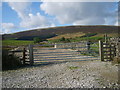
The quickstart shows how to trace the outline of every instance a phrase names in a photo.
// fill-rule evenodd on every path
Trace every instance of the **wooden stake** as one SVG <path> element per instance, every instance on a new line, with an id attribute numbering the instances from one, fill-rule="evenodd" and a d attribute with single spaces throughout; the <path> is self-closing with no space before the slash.
<path id="1" fill-rule="evenodd" d="M 99 52 L 101 61 L 104 61 L 103 52 L 103 42 L 99 40 Z"/>

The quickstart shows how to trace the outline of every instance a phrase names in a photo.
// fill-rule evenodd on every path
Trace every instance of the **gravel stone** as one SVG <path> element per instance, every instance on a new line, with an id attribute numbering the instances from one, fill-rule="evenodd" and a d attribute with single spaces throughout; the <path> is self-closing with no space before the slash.
<path id="1" fill-rule="evenodd" d="M 56 64 L 44 65 L 41 66 L 41 65 L 29 67 L 21 68 L 23 69 L 13 70 L 3 71 L 2 74 L 2 87 L 5 88 L 118 88 L 120 87 L 118 83 L 117 85 L 118 77 L 118 66 L 113 65 L 109 62 L 93 61 L 80 61 L 78 62 L 68 62 Z M 80 67 L 71 70 L 69 67 L 71 66 L 76 67 Z M 107 64 L 107 68 L 106 66 Z"/>

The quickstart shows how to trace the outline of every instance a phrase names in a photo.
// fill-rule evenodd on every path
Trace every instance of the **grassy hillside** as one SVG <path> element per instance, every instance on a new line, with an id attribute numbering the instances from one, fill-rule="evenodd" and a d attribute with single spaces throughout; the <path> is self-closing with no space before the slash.
<path id="1" fill-rule="evenodd" d="M 116 37 L 118 34 L 118 27 L 116 26 L 65 26 L 63 27 L 57 27 L 41 29 L 37 29 L 33 30 L 25 31 L 20 32 L 11 34 L 6 34 L 2 35 L 3 39 L 3 46 L 19 46 L 24 45 L 33 44 L 33 38 L 35 37 L 39 37 L 43 39 L 44 40 L 48 40 L 48 42 L 53 43 L 66 42 L 64 43 L 69 42 L 78 42 L 86 40 L 89 41 L 87 40 L 94 42 L 98 41 L 99 40 L 104 40 L 104 34 L 107 33 L 109 37 Z M 29 41 L 30 40 L 32 41 Z"/>
<path id="2" fill-rule="evenodd" d="M 106 34 L 100 33 L 84 33 L 79 32 L 79 33 L 66 34 L 55 36 L 57 37 L 49 38 L 48 41 L 51 42 L 55 43 L 60 42 L 74 42 L 87 41 L 97 42 L 99 40 L 104 40 L 104 35 Z M 118 34 L 116 33 L 108 33 L 107 36 L 108 34 L 108 38 L 113 37 L 114 37 Z M 63 37 L 67 40 L 62 41 L 61 38 L 63 38 Z"/>
<path id="3" fill-rule="evenodd" d="M 3 39 L 8 39 L 12 38 L 10 39 L 23 40 L 33 40 L 33 38 L 37 36 L 38 37 L 45 39 L 46 39 L 57 36 L 61 35 L 66 35 L 69 37 L 72 32 L 73 35 L 73 33 L 77 33 L 79 32 L 84 34 L 85 33 L 104 33 L 102 34 L 107 33 L 118 33 L 118 27 L 116 26 L 105 26 L 101 25 L 103 26 L 97 25 L 99 26 L 72 26 L 56 27 L 51 28 L 37 29 L 24 31 L 16 33 L 11 34 L 7 34 L 3 35 Z M 69 35 L 67 35 L 68 33 Z M 59 36 L 61 37 L 63 36 Z"/>
<path id="4" fill-rule="evenodd" d="M 77 33 L 71 33 L 59 35 L 48 39 L 46 40 L 52 40 L 59 39 L 63 37 L 68 38 L 72 38 L 79 37 L 85 35 L 85 33 L 79 32 Z"/>

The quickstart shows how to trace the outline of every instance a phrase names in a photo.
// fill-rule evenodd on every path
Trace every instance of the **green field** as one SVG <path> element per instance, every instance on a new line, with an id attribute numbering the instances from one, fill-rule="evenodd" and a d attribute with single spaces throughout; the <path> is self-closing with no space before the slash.
<path id="1" fill-rule="evenodd" d="M 2 43 L 3 46 L 19 46 L 26 45 L 33 44 L 33 41 L 20 40 L 3 40 Z"/>
<path id="2" fill-rule="evenodd" d="M 68 43 L 72 42 L 76 42 L 85 41 L 98 42 L 100 40 L 104 40 L 104 37 L 101 37 L 97 36 L 95 37 L 78 37 L 67 39 L 64 41 L 59 40 L 61 39 L 47 40 L 51 43 L 58 43 L 67 42 L 65 43 L 69 42 Z"/>

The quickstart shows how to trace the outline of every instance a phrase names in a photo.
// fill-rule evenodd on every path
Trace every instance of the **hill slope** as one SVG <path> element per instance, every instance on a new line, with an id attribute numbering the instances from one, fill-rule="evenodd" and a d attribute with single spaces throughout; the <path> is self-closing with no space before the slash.
<path id="1" fill-rule="evenodd" d="M 101 25 L 103 26 L 97 25 L 99 26 L 69 26 L 59 27 L 47 28 L 41 29 L 37 29 L 26 31 L 16 33 L 10 34 L 6 34 L 2 35 L 3 37 L 3 39 L 8 39 L 12 38 L 20 40 L 31 40 L 34 38 L 32 37 L 37 37 L 37 36 L 42 38 L 45 39 L 53 37 L 59 35 L 71 33 L 75 33 L 79 32 L 86 33 L 118 33 L 118 27 L 120 27 L 120 26 L 105 26 Z"/>

